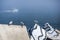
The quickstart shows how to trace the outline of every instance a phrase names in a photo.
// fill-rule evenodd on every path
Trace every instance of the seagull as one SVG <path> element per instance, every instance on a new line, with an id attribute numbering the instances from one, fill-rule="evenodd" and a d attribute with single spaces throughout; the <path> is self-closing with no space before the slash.
<path id="1" fill-rule="evenodd" d="M 23 24 L 24 26 L 24 22 L 20 22 L 22 26 Z"/>
<path id="2" fill-rule="evenodd" d="M 9 25 L 13 24 L 13 21 L 11 21 L 10 20 Z"/>

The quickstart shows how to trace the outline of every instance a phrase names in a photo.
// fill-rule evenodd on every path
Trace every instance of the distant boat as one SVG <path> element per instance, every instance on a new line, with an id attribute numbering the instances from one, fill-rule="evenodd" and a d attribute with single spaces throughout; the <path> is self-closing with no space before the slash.
<path id="1" fill-rule="evenodd" d="M 16 9 L 12 9 L 4 10 L 0 11 L 4 13 L 5 12 L 11 13 L 9 12 L 16 13 L 19 11 L 19 10 L 15 8 Z"/>

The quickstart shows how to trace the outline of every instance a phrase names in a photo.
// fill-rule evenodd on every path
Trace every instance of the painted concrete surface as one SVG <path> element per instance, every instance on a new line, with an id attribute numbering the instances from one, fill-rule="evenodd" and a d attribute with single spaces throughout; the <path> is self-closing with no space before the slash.
<path id="1" fill-rule="evenodd" d="M 26 26 L 24 25 L 25 26 L 17 25 L 10 25 L 4 24 L 0 24 L 0 40 L 30 40 L 28 35 Z"/>

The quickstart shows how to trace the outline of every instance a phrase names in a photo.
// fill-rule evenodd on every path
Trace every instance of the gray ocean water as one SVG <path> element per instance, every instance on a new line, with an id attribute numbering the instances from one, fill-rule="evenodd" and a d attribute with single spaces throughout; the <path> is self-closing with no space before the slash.
<path id="1" fill-rule="evenodd" d="M 59 19 L 60 15 L 59 16 L 60 12 L 60 1 L 58 0 L 0 0 L 0 24 L 8 24 L 10 20 L 11 21 L 12 19 L 13 23 L 13 24 L 18 25 L 20 25 L 20 22 L 23 21 L 27 27 L 29 30 L 29 28 L 34 26 L 34 20 L 38 20 L 39 25 L 42 27 L 43 27 L 46 22 L 50 23 L 53 27 L 59 29 L 60 31 L 60 17 Z M 8 12 L 5 10 L 13 10 L 14 9 L 18 9 L 18 11 L 16 12 Z M 5 13 L 5 11 L 6 11 L 6 12 Z"/>

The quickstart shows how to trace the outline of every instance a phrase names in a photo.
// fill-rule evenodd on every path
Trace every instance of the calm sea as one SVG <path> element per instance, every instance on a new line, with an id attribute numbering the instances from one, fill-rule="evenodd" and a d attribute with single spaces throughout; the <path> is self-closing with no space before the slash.
<path id="1" fill-rule="evenodd" d="M 34 26 L 35 22 L 34 24 L 34 20 L 38 20 L 38 23 L 42 28 L 46 22 L 50 23 L 54 28 L 60 29 L 60 17 L 59 19 L 60 15 L 59 16 L 60 12 L 60 8 L 59 10 L 60 6 L 59 8 L 60 4 L 60 1 L 56 0 L 44 0 L 46 1 L 40 0 L 0 0 L 0 24 L 7 24 L 10 22 L 8 21 L 13 21 L 13 24 L 18 25 L 20 25 L 20 22 L 23 21 L 27 27 L 29 30 L 29 28 Z M 18 9 L 18 12 L 13 12 L 15 13 L 11 12 L 5 12 L 3 11 L 9 10 L 13 10 L 14 9 Z"/>

